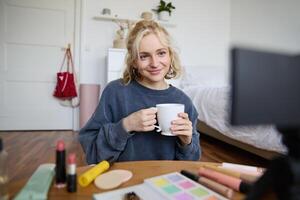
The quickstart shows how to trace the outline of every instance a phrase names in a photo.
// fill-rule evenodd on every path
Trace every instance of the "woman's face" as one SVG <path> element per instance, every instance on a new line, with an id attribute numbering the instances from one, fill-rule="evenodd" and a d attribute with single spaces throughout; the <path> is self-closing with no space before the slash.
<path id="1" fill-rule="evenodd" d="M 155 89 L 165 89 L 167 85 L 164 79 L 165 76 L 168 72 L 170 67 L 171 61 L 169 52 L 168 48 L 162 45 L 160 41 L 155 34 L 149 34 L 142 39 L 140 43 L 139 52 L 139 56 L 136 62 L 135 66 L 141 76 L 140 83 L 147 87 Z"/>

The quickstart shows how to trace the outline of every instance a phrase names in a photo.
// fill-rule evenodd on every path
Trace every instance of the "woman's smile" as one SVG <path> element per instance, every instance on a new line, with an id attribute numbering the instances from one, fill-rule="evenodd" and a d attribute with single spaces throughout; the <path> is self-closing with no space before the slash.
<path id="1" fill-rule="evenodd" d="M 151 70 L 147 70 L 150 74 L 156 76 L 154 75 L 159 75 L 160 74 L 162 70 L 160 69 L 153 69 Z"/>

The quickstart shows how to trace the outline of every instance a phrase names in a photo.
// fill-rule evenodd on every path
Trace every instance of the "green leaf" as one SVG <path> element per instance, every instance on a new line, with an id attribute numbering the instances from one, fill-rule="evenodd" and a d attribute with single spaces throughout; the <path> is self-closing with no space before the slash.
<path id="1" fill-rule="evenodd" d="M 165 11 L 169 12 L 169 15 L 171 15 L 172 9 L 176 9 L 175 8 L 172 4 L 171 2 L 167 3 L 163 0 L 160 0 L 160 3 L 157 7 L 157 9 L 151 9 L 154 11 L 158 13 L 163 12 L 161 11 Z"/>
<path id="2" fill-rule="evenodd" d="M 166 2 L 165 2 L 162 0 L 160 1 L 160 5 L 163 9 L 166 5 Z"/>

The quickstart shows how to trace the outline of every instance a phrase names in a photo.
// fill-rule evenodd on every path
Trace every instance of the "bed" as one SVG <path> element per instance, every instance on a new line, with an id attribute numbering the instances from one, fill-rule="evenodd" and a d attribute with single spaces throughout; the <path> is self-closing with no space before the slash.
<path id="1" fill-rule="evenodd" d="M 224 74 L 225 72 L 215 68 L 208 69 L 202 68 L 196 68 L 199 70 L 189 69 L 188 73 L 186 72 L 183 78 L 180 82 L 179 86 L 192 100 L 199 114 L 197 128 L 200 133 L 205 134 L 253 153 L 265 158 L 270 159 L 277 155 L 286 153 L 286 149 L 281 141 L 281 136 L 273 125 L 255 126 L 244 126 L 234 127 L 229 124 L 229 112 L 230 88 L 226 82 Z"/>

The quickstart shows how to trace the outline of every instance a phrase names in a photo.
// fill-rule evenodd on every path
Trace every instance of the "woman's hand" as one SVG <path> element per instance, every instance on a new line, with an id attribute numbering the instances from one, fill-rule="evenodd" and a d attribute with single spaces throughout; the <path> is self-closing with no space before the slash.
<path id="1" fill-rule="evenodd" d="M 187 113 L 180 113 L 177 115 L 181 118 L 173 121 L 172 120 L 171 130 L 173 134 L 178 136 L 182 144 L 183 145 L 187 145 L 191 143 L 192 139 L 192 130 L 193 132 L 192 122 L 190 121 Z"/>
<path id="2" fill-rule="evenodd" d="M 153 107 L 152 108 L 144 109 L 137 111 L 129 115 L 123 119 L 123 125 L 124 129 L 128 132 L 133 131 L 137 131 L 142 132 L 151 131 L 155 129 L 156 119 L 157 108 Z"/>

